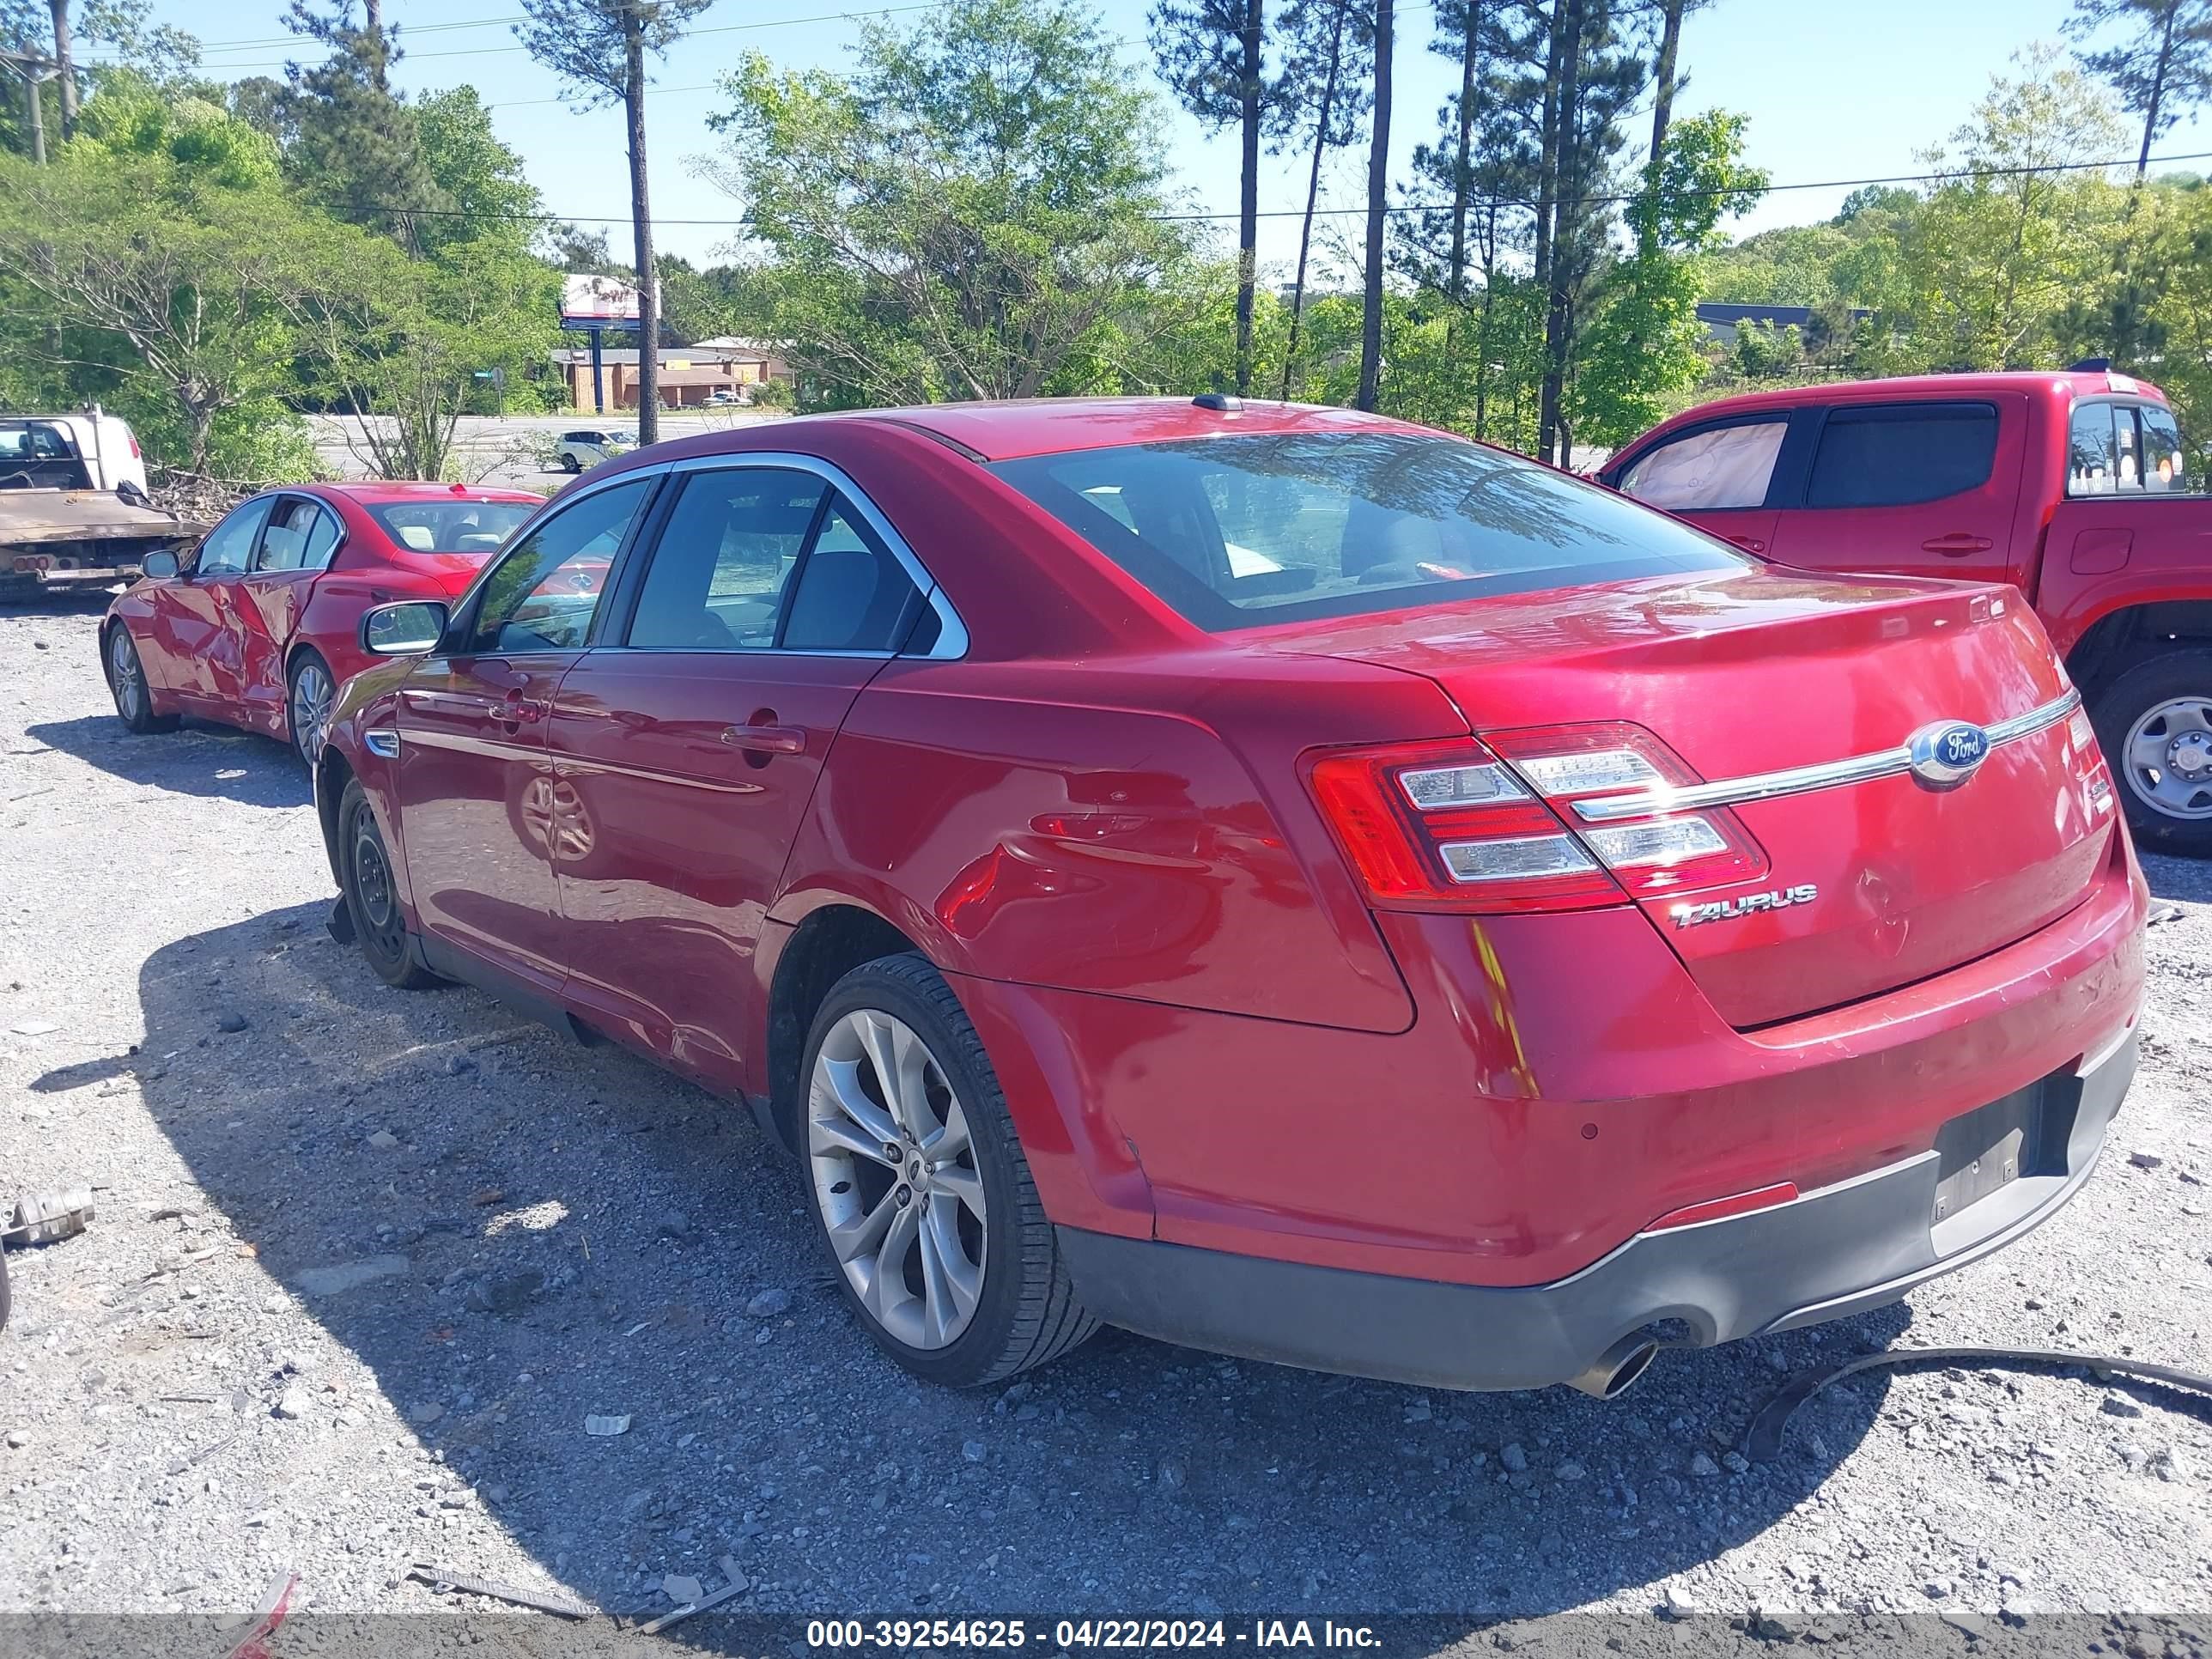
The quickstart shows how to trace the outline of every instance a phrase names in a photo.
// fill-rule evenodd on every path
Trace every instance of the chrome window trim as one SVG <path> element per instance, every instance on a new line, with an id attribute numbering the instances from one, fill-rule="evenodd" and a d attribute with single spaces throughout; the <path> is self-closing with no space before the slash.
<path id="1" fill-rule="evenodd" d="M 806 650 L 777 647 L 748 654 L 927 660 L 955 660 L 965 655 L 970 641 L 964 624 L 936 580 L 873 502 L 848 474 L 833 463 L 812 456 L 779 451 L 733 451 L 686 457 L 621 474 L 625 477 L 655 471 L 670 476 L 751 468 L 771 468 L 803 471 L 822 479 L 845 497 L 890 550 L 939 621 L 939 639 L 927 652 Z"/>
<path id="2" fill-rule="evenodd" d="M 1837 761 L 1690 786 L 1601 797 L 1572 803 L 1576 816 L 1586 823 L 1604 823 L 1661 813 L 1729 806 L 1785 797 L 1907 774 L 1912 760 L 1909 741 L 1893 748 Z M 1984 727 L 1991 749 L 2036 734 L 2069 718 L 2082 704 L 2080 692 L 2070 688 L 2060 696 L 2034 708 Z"/>

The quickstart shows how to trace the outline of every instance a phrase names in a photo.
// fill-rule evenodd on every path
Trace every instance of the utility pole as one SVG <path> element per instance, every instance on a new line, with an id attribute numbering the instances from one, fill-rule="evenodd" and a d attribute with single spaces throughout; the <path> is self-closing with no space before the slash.
<path id="1" fill-rule="evenodd" d="M 50 0 L 56 67 L 58 75 L 63 137 L 66 139 L 73 135 L 78 113 L 77 91 L 75 82 L 71 41 L 68 15 L 69 0 Z"/>
<path id="2" fill-rule="evenodd" d="M 58 73 L 52 62 L 31 53 L 0 50 L 0 59 L 11 66 L 22 76 L 26 96 L 26 110 L 34 164 L 45 166 L 46 158 L 40 84 Z"/>

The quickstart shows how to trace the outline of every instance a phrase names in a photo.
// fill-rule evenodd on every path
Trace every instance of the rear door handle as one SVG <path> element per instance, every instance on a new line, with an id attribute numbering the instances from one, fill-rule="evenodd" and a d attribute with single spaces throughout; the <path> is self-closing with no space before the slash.
<path id="1" fill-rule="evenodd" d="M 1723 539 L 1742 550 L 1755 554 L 1763 553 L 1765 544 L 1763 539 L 1745 535 L 1728 535 Z"/>
<path id="2" fill-rule="evenodd" d="M 1992 538 L 1961 532 L 1955 532 L 1927 539 L 1921 544 L 1923 550 L 1938 553 L 1947 556 L 1964 556 L 1971 554 L 1990 550 L 1993 545 Z"/>
<path id="3" fill-rule="evenodd" d="M 755 753 L 798 755 L 805 750 L 806 736 L 804 728 L 775 725 L 747 725 L 725 726 L 720 735 L 723 744 Z"/>

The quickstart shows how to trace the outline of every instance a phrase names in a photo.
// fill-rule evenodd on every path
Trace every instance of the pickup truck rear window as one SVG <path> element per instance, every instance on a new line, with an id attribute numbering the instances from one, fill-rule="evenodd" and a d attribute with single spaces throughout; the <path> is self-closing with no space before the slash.
<path id="1" fill-rule="evenodd" d="M 1977 488 L 1989 481 L 1993 467 L 1998 427 L 1997 410 L 1991 404 L 1918 404 L 1836 407 L 1824 422 L 1808 481 L 1805 505 L 1810 508 L 1863 507 L 1910 505 L 1934 501 Z"/>
<path id="2" fill-rule="evenodd" d="M 1748 562 L 1691 528 L 1544 466 L 1463 441 L 1414 434 L 1338 432 L 1213 437 L 1054 454 L 998 463 L 990 470 L 1072 529 L 1193 623 L 1214 631 L 1281 622 L 1387 612 L 1449 600 L 1679 573 L 1738 570 Z"/>

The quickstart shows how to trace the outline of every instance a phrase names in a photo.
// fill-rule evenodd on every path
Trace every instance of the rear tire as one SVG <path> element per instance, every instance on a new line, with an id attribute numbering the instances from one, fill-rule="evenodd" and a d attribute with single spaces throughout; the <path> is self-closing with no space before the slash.
<path id="1" fill-rule="evenodd" d="M 2146 850 L 2183 856 L 2212 859 L 2212 649 L 2185 647 L 2166 651 L 2136 663 L 2098 692 L 2091 704 L 2091 719 L 2115 780 L 2120 800 L 2136 840 Z"/>
<path id="2" fill-rule="evenodd" d="M 119 719 L 129 731 L 140 735 L 173 732 L 180 723 L 179 715 L 154 714 L 150 690 L 141 659 L 126 625 L 118 621 L 112 624 L 104 640 L 102 652 L 103 668 Z"/>
<path id="3" fill-rule="evenodd" d="M 313 772 L 317 763 L 336 691 L 335 681 L 328 663 L 320 653 L 310 648 L 299 653 L 288 677 L 288 728 L 295 749 Z"/>
<path id="4" fill-rule="evenodd" d="M 924 1379 L 956 1389 L 987 1386 L 1058 1357 L 1092 1334 L 1098 1324 L 1078 1303 L 981 1039 L 945 979 L 925 958 L 910 953 L 866 963 L 838 980 L 816 1014 L 803 1058 L 799 1134 L 807 1199 L 841 1293 L 866 1330 L 899 1364 Z M 885 1091 L 877 1056 L 887 1060 L 894 1086 Z"/>
<path id="5" fill-rule="evenodd" d="M 338 830 L 343 895 L 356 939 L 371 969 L 385 983 L 401 989 L 424 989 L 440 983 L 439 979 L 416 962 L 393 879 L 390 855 L 374 814 L 358 781 L 349 781 L 338 807 Z"/>

